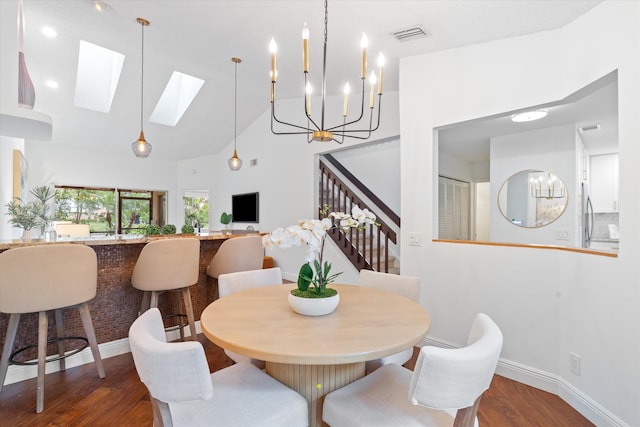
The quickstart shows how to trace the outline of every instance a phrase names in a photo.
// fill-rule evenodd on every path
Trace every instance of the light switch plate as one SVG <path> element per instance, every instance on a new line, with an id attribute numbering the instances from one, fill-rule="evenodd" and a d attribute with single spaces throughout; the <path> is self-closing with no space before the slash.
<path id="1" fill-rule="evenodd" d="M 412 232 L 410 233 L 409 234 L 409 245 L 414 246 L 421 246 L 422 242 L 422 237 L 421 233 L 417 232 Z"/>

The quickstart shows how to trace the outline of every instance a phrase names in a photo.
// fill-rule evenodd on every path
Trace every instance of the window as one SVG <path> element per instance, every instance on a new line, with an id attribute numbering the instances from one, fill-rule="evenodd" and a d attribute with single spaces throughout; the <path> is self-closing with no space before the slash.
<path id="1" fill-rule="evenodd" d="M 197 231 L 201 229 L 209 230 L 209 195 L 207 191 L 197 191 L 191 190 L 189 191 L 185 191 L 183 198 L 184 206 L 184 213 L 185 223 L 193 226 Z"/>
<path id="2" fill-rule="evenodd" d="M 166 192 L 145 190 L 124 190 L 113 188 L 99 188 L 60 186 L 56 186 L 56 193 L 55 197 L 57 221 L 69 221 L 80 224 L 89 224 L 91 233 L 120 234 L 145 234 L 147 225 L 152 224 L 164 225 L 166 221 Z"/>

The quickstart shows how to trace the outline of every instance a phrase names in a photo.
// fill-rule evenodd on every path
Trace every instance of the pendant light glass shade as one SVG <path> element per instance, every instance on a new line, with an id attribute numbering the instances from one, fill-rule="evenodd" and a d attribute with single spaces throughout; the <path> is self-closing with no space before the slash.
<path id="1" fill-rule="evenodd" d="M 145 158 L 149 156 L 152 150 L 152 145 L 145 140 L 143 128 L 143 115 L 144 107 L 143 109 L 144 93 L 144 27 L 151 25 L 148 20 L 141 18 L 137 18 L 137 22 L 141 25 L 142 30 L 141 45 L 142 46 L 141 53 L 141 87 L 140 110 L 140 126 L 141 128 L 139 138 L 131 144 L 132 150 L 136 157 Z"/>
<path id="2" fill-rule="evenodd" d="M 230 59 L 235 63 L 235 70 L 234 103 L 234 152 L 232 157 L 228 161 L 228 165 L 231 171 L 237 171 L 241 168 L 242 164 L 242 160 L 237 156 L 236 146 L 237 142 L 237 66 L 242 60 L 238 58 L 234 57 Z"/>
<path id="3" fill-rule="evenodd" d="M 149 156 L 152 150 L 152 146 L 145 140 L 144 136 L 144 132 L 141 130 L 138 140 L 132 142 L 131 146 L 134 153 L 137 157 L 141 158 L 145 158 Z"/>
<path id="4" fill-rule="evenodd" d="M 228 161 L 228 163 L 230 170 L 235 171 L 239 170 L 240 169 L 242 165 L 242 160 L 237 156 L 237 152 L 234 148 L 233 158 L 232 156 Z"/>

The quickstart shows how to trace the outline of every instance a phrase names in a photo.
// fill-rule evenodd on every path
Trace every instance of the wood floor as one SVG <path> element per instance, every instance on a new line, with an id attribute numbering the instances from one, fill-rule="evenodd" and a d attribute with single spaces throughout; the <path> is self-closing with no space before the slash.
<path id="1" fill-rule="evenodd" d="M 72 368 L 63 373 L 59 372 L 48 374 L 45 381 L 45 410 L 40 414 L 35 414 L 36 379 L 32 379 L 5 386 L 0 396 L 0 426 L 14 427 L 21 426 L 89 426 L 93 427 L 108 426 L 152 426 L 151 406 L 146 389 L 139 380 L 130 353 L 103 360 L 108 377 L 99 380 L 94 364 Z M 538 427 L 542 426 L 565 427 L 594 426 L 590 422 L 556 396 L 495 375 L 490 389 L 486 392 L 481 400 L 478 417 L 481 426 L 498 427 Z M 226 367 L 232 363 L 221 349 L 199 336 L 205 348 L 211 371 Z M 415 362 L 415 356 L 406 366 L 412 369 Z"/>

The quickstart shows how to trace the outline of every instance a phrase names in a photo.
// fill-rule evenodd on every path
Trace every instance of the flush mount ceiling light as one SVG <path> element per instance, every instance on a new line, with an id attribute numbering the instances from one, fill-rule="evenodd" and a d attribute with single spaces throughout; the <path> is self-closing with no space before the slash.
<path id="1" fill-rule="evenodd" d="M 151 23 L 147 20 L 142 18 L 137 18 L 137 22 L 141 25 L 142 30 L 141 57 L 141 81 L 140 114 L 140 126 L 141 128 L 139 137 L 137 141 L 131 142 L 132 149 L 135 155 L 140 158 L 145 158 L 149 156 L 152 150 L 152 146 L 145 140 L 143 128 L 143 117 L 144 83 L 144 28 Z"/>
<path id="2" fill-rule="evenodd" d="M 231 171 L 237 171 L 241 168 L 242 164 L 242 160 L 237 156 L 236 146 L 237 140 L 237 66 L 242 60 L 238 58 L 234 57 L 230 59 L 235 63 L 235 70 L 234 103 L 234 152 L 232 157 L 228 161 L 228 165 Z"/>
<path id="3" fill-rule="evenodd" d="M 106 2 L 99 0 L 94 0 L 93 3 L 94 7 L 98 12 L 102 12 L 111 7 L 107 3 Z"/>
<path id="4" fill-rule="evenodd" d="M 547 115 L 547 110 L 536 110 L 534 111 L 529 111 L 513 115 L 511 119 L 514 122 L 525 122 L 537 120 L 543 118 Z"/>
<path id="5" fill-rule="evenodd" d="M 373 126 L 376 86 L 376 73 L 372 71 L 369 80 L 370 84 L 369 121 L 368 127 L 353 128 L 364 116 L 366 71 L 367 65 L 367 39 L 364 33 L 361 40 L 362 55 L 361 64 L 362 98 L 359 118 L 347 122 L 348 100 L 350 89 L 348 81 L 344 87 L 344 102 L 342 123 L 329 127 L 325 126 L 326 71 L 327 47 L 327 37 L 328 11 L 327 0 L 325 0 L 324 5 L 325 12 L 324 21 L 324 43 L 322 75 L 320 122 L 311 117 L 311 95 L 312 89 L 309 79 L 308 42 L 309 36 L 309 30 L 306 23 L 302 32 L 303 46 L 303 62 L 304 86 L 306 94 L 304 102 L 304 113 L 307 119 L 306 126 L 285 122 L 276 118 L 275 107 L 275 90 L 277 74 L 276 63 L 277 46 L 273 38 L 270 43 L 271 59 L 271 88 L 270 92 L 271 112 L 271 132 L 277 135 L 290 135 L 301 134 L 307 136 L 307 142 L 318 141 L 324 142 L 333 141 L 343 144 L 345 137 L 363 140 L 368 139 L 374 131 L 378 129 L 380 122 L 380 116 L 382 89 L 382 79 L 384 58 L 381 52 L 378 58 L 379 71 L 377 88 L 378 102 L 377 123 Z M 294 129 L 290 131 L 282 132 L 274 130 L 274 122 Z"/>

